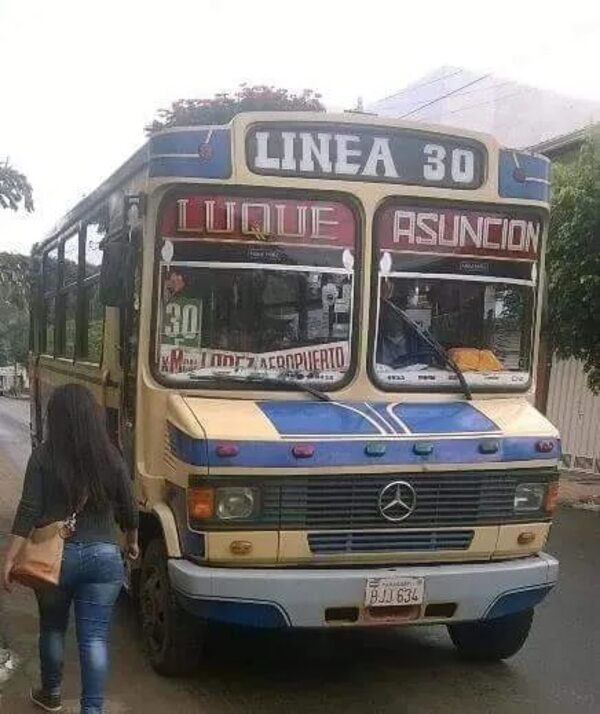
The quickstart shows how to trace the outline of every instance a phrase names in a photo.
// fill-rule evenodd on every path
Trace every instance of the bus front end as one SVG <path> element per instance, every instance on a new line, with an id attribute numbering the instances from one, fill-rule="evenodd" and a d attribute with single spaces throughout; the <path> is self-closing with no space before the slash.
<path id="1" fill-rule="evenodd" d="M 557 498 L 560 443 L 557 431 L 531 404 L 537 355 L 549 169 L 543 158 L 500 150 L 491 139 L 350 116 L 242 115 L 228 128 L 189 130 L 158 135 L 155 190 L 150 194 L 144 249 L 140 343 L 141 365 L 138 380 L 137 447 L 140 490 L 148 512 L 139 596 L 148 647 L 155 668 L 166 673 L 185 665 L 199 635 L 190 622 L 209 620 L 256 627 L 320 628 L 444 624 L 461 653 L 473 659 L 496 660 L 515 654 L 528 636 L 533 610 L 557 582 L 558 561 L 543 552 Z M 192 135 L 203 150 L 191 159 Z M 221 158 L 230 169 L 217 176 Z M 182 153 L 179 179 L 175 157 Z"/>

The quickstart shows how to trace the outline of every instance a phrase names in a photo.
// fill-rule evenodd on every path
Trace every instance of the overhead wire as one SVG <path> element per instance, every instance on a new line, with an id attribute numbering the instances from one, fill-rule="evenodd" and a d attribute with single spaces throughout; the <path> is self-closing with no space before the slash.
<path id="1" fill-rule="evenodd" d="M 510 84 L 514 84 L 514 82 L 509 80 L 504 80 L 490 85 L 469 90 L 465 92 L 461 92 L 459 96 L 465 96 L 478 93 L 492 90 Z"/>
<path id="2" fill-rule="evenodd" d="M 484 87 L 468 92 L 462 92 L 462 90 L 474 85 L 493 75 L 491 72 L 480 76 L 469 82 L 459 87 L 422 104 L 399 116 L 398 118 L 406 118 L 440 102 L 448 97 L 461 93 L 465 95 L 476 92 L 490 90 L 497 87 L 514 83 L 509 81 L 504 81 L 490 87 Z M 534 56 L 544 56 L 556 49 L 554 45 L 548 45 L 540 51 L 533 53 L 528 53 L 530 58 Z M 459 108 L 447 113 L 451 114 L 460 112 L 460 111 L 491 103 L 486 101 L 486 102 Z M 580 24 L 570 27 L 570 34 L 575 31 L 580 32 L 581 30 Z M 528 89 L 526 86 L 522 89 L 512 94 L 506 95 L 501 98 L 508 98 Z M 419 84 L 414 87 L 407 87 L 404 91 L 411 91 L 419 87 Z"/>
<path id="3" fill-rule="evenodd" d="M 410 116 L 449 97 L 459 93 L 463 89 L 467 88 L 486 79 L 492 75 L 492 73 L 487 73 L 467 83 L 425 103 L 399 116 L 402 119 Z"/>
<path id="4" fill-rule="evenodd" d="M 384 102 L 388 100 L 421 88 L 458 75 L 464 73 L 465 69 L 458 69 L 450 73 L 441 76 L 415 85 L 409 86 L 393 94 L 387 96 L 377 101 L 377 103 Z"/>
<path id="5" fill-rule="evenodd" d="M 482 102 L 477 102 L 473 104 L 468 105 L 446 112 L 446 114 L 450 115 L 462 112 L 467 110 L 484 106 L 491 104 L 495 104 L 498 100 L 502 100 L 507 99 L 520 94 L 529 90 L 529 88 L 525 87 L 521 87 L 519 90 L 497 97 L 493 99 Z"/>

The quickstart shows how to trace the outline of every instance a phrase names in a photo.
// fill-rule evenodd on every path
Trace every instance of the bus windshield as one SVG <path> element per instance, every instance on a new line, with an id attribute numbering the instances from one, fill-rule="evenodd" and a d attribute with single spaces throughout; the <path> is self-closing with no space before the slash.
<path id="1" fill-rule="evenodd" d="M 169 205 L 163 215 L 159 266 L 156 362 L 161 379 L 176 383 L 234 378 L 240 380 L 304 381 L 324 385 L 336 385 L 346 378 L 350 363 L 354 285 L 354 219 L 351 210 L 341 203 L 320 201 L 298 201 L 216 196 L 187 196 Z"/>
<path id="2" fill-rule="evenodd" d="M 374 343 L 373 370 L 376 382 L 387 388 L 440 387 L 457 387 L 458 376 L 427 341 L 428 336 L 439 344 L 463 373 L 469 386 L 486 388 L 514 386 L 524 388 L 530 381 L 537 265 L 535 258 L 540 232 L 539 220 L 448 209 L 432 210 L 391 207 L 383 210 L 377 221 L 378 260 L 376 333 Z"/>

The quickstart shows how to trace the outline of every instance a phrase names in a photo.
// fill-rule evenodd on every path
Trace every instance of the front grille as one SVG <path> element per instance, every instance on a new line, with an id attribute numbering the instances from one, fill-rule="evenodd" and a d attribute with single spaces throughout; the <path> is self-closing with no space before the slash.
<path id="1" fill-rule="evenodd" d="M 448 550 L 465 550 L 469 548 L 474 534 L 472 530 L 456 530 L 448 531 L 426 530 L 422 531 L 388 532 L 348 532 L 308 533 L 308 540 L 311 552 L 316 555 L 353 553 L 433 551 Z"/>
<path id="2" fill-rule="evenodd" d="M 376 530 L 426 529 L 471 527 L 521 521 L 548 520 L 550 516 L 543 511 L 515 516 L 513 510 L 515 487 L 520 482 L 548 482 L 557 478 L 555 470 L 519 470 L 511 472 L 503 471 L 451 472 L 424 474 L 356 474 L 253 478 L 242 476 L 211 478 L 197 477 L 199 481 L 217 486 L 247 484 L 260 488 L 261 500 L 258 518 L 244 523 L 246 528 L 318 531 L 338 529 L 343 531 Z M 415 510 L 404 521 L 392 522 L 385 519 L 379 509 L 379 494 L 383 488 L 394 481 L 405 481 L 412 486 L 416 494 Z M 223 530 L 240 527 L 240 521 L 224 523 L 215 520 L 201 524 L 205 528 Z"/>

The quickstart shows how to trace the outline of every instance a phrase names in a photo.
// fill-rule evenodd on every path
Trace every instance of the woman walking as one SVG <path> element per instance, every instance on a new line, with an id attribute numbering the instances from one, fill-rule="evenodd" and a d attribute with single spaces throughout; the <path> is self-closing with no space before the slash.
<path id="1" fill-rule="evenodd" d="M 47 412 L 47 440 L 32 453 L 26 470 L 21 501 L 18 507 L 6 556 L 3 575 L 5 589 L 11 590 L 11 571 L 21 547 L 35 528 L 76 515 L 73 535 L 65 542 L 59 586 L 36 590 L 40 619 L 39 651 L 41 674 L 41 688 L 30 691 L 33 703 L 45 711 L 56 712 L 61 711 L 61 689 L 65 638 L 71 602 L 74 606 L 80 660 L 82 688 L 81 714 L 102 714 L 105 688 L 108 671 L 108 637 L 112 610 L 124 581 L 124 566 L 116 538 L 115 523 L 125 532 L 128 556 L 134 560 L 139 554 L 137 535 L 138 515 L 127 470 L 119 453 L 110 441 L 103 414 L 89 391 L 84 386 L 69 384 L 56 389 L 50 399 Z"/>

